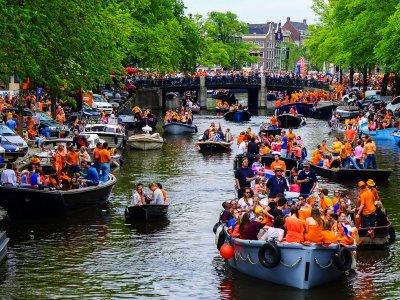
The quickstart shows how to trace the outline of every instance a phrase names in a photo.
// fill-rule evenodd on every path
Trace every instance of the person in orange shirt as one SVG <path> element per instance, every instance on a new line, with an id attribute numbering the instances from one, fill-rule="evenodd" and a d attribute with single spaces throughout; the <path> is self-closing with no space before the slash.
<path id="1" fill-rule="evenodd" d="M 290 208 L 290 216 L 285 219 L 285 227 L 287 231 L 286 236 L 286 242 L 299 243 L 303 241 L 304 239 L 305 224 L 299 218 L 299 212 L 298 208 L 295 205 Z"/>
<path id="2" fill-rule="evenodd" d="M 380 201 L 380 198 L 377 190 L 375 186 L 376 186 L 375 182 L 371 179 L 368 179 L 366 183 L 368 187 L 368 188 L 372 193 L 374 196 L 374 202 Z"/>
<path id="3" fill-rule="evenodd" d="M 321 149 L 317 149 L 317 152 L 313 155 L 312 162 L 314 165 L 318 165 L 319 163 L 323 161 L 323 150 Z"/>
<path id="4" fill-rule="evenodd" d="M 329 209 L 333 211 L 333 206 L 332 201 L 328 196 L 327 198 L 328 192 L 328 190 L 326 189 L 320 189 L 318 195 L 319 193 L 320 201 L 320 208 L 324 211 L 322 212 L 326 212 L 327 209 Z"/>
<path id="5" fill-rule="evenodd" d="M 56 169 L 58 174 L 61 175 L 61 171 L 65 166 L 66 156 L 64 153 L 64 145 L 60 144 L 58 147 L 58 149 L 55 155 L 55 163 Z"/>
<path id="6" fill-rule="evenodd" d="M 108 149 L 108 144 L 106 141 L 103 145 L 102 149 L 100 152 L 100 164 L 101 174 L 100 181 L 103 182 L 103 183 L 108 181 L 109 179 L 110 166 L 111 158 L 111 154 L 109 150 Z"/>
<path id="7" fill-rule="evenodd" d="M 295 110 L 294 107 L 291 107 L 289 113 L 290 114 L 295 114 Z"/>
<path id="8" fill-rule="evenodd" d="M 70 146 L 68 153 L 67 151 L 66 159 L 66 163 L 68 166 L 69 172 L 72 174 L 71 178 L 75 173 L 79 173 L 80 172 L 79 161 L 79 154 L 76 150 L 76 146 Z"/>
<path id="9" fill-rule="evenodd" d="M 280 160 L 280 154 L 278 153 L 274 153 L 274 158 L 275 160 L 271 163 L 270 168 L 271 170 L 275 170 L 277 168 L 281 168 L 283 172 L 284 175 L 286 171 L 286 165 L 284 161 L 282 160 Z"/>
<path id="10" fill-rule="evenodd" d="M 374 204 L 374 196 L 372 192 L 368 189 L 365 183 L 366 182 L 361 181 L 357 183 L 360 190 L 360 205 L 357 211 L 356 218 L 359 218 L 361 214 L 361 217 L 362 227 L 366 228 L 367 227 L 375 227 L 376 215 L 375 210 L 376 212 L 376 208 Z"/>
<path id="11" fill-rule="evenodd" d="M 321 214 L 319 209 L 314 207 L 311 212 L 311 217 L 306 218 L 306 232 L 304 236 L 305 240 L 312 243 L 320 243 L 323 241 L 323 237 L 322 232 L 324 222 L 322 218 L 321 219 Z"/>
<path id="12" fill-rule="evenodd" d="M 276 115 L 273 115 L 270 120 L 270 125 L 274 128 L 272 129 L 277 129 L 278 123 L 278 121 Z"/>
<path id="13" fill-rule="evenodd" d="M 322 140 L 321 149 L 325 152 L 323 153 L 329 152 L 329 149 L 326 144 L 328 142 L 326 140 Z"/>
<path id="14" fill-rule="evenodd" d="M 351 142 L 352 146 L 355 140 L 356 135 L 356 131 L 354 130 L 350 124 L 348 126 L 347 124 L 347 129 L 346 129 L 344 134 L 345 136 L 345 140 L 350 140 L 350 144 Z"/>
<path id="15" fill-rule="evenodd" d="M 312 209 L 315 205 L 316 201 L 316 197 L 314 196 L 309 196 L 306 200 L 306 204 L 300 208 L 299 213 L 299 217 L 304 223 L 305 224 L 307 218 L 310 217 L 311 217 L 311 213 Z"/>

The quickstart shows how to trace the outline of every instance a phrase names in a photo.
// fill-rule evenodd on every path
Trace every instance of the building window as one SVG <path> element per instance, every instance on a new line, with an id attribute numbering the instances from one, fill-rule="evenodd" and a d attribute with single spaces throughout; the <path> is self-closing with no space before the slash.
<path id="1" fill-rule="evenodd" d="M 260 68 L 264 67 L 264 62 L 259 62 L 259 64 Z"/>
<path id="2" fill-rule="evenodd" d="M 264 56 L 264 52 L 262 51 L 260 51 L 259 55 L 262 59 Z"/>
<path id="3" fill-rule="evenodd" d="M 263 48 L 264 48 L 264 41 L 260 41 L 259 44 L 260 47 Z"/>
<path id="4" fill-rule="evenodd" d="M 258 41 L 254 41 L 254 45 L 258 46 L 259 45 Z"/>

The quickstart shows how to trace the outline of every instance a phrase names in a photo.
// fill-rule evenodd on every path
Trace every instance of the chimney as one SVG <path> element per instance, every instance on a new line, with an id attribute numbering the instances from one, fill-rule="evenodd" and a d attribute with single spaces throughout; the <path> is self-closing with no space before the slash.
<path id="1" fill-rule="evenodd" d="M 307 20 L 305 19 L 303 19 L 303 24 L 307 25 Z"/>
<path id="2" fill-rule="evenodd" d="M 287 22 L 290 22 L 290 17 L 287 17 Z"/>

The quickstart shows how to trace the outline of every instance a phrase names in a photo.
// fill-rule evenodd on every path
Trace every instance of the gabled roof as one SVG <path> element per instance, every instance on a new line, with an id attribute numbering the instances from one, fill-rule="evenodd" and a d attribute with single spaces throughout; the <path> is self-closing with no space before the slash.
<path id="1" fill-rule="evenodd" d="M 290 21 L 290 22 L 297 31 L 307 31 L 308 29 L 308 25 L 302 22 L 296 22 Z"/>
<path id="2" fill-rule="evenodd" d="M 249 34 L 268 34 L 271 22 L 267 22 L 269 23 L 259 24 L 247 24 L 249 28 Z"/>

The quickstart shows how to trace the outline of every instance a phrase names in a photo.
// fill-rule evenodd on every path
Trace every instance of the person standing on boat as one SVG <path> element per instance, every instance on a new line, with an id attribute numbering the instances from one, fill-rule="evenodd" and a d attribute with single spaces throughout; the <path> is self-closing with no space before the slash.
<path id="1" fill-rule="evenodd" d="M 304 196 L 304 197 L 308 197 L 311 193 L 312 194 L 318 182 L 317 176 L 313 170 L 311 170 L 309 162 L 304 162 L 303 165 L 303 170 L 300 171 L 295 182 L 300 185 L 300 194 Z"/>
<path id="2" fill-rule="evenodd" d="M 246 135 L 243 139 L 243 141 L 239 144 L 238 151 L 238 155 L 242 155 L 247 152 L 247 145 L 248 139 Z"/>
<path id="3" fill-rule="evenodd" d="M 88 142 L 85 136 L 80 135 L 78 130 L 75 130 L 74 132 L 74 136 L 72 142 L 72 144 L 74 147 L 75 145 L 78 150 L 83 146 L 85 147 L 88 146 Z"/>
<path id="4" fill-rule="evenodd" d="M 250 154 L 254 155 L 259 154 L 259 147 L 254 136 L 252 136 L 250 141 L 247 146 L 247 152 Z"/>
<path id="5" fill-rule="evenodd" d="M 269 199 L 270 198 L 274 198 L 279 194 L 284 194 L 285 190 L 289 192 L 289 187 L 287 181 L 282 175 L 283 170 L 280 166 L 276 166 L 274 172 L 275 170 L 275 175 L 268 179 L 267 184 L 266 182 L 266 187 Z"/>
<path id="6" fill-rule="evenodd" d="M 100 154 L 102 147 L 102 143 L 97 143 L 96 147 L 93 151 L 93 157 L 94 165 L 99 175 L 100 173 L 100 168 L 101 164 L 100 159 Z"/>
<path id="7" fill-rule="evenodd" d="M 356 218 L 358 218 L 361 216 L 362 227 L 366 228 L 367 227 L 375 227 L 376 213 L 375 214 L 376 208 L 374 204 L 374 196 L 372 192 L 368 189 L 365 183 L 366 182 L 361 181 L 357 183 L 360 190 L 360 205 L 357 211 Z"/>
<path id="8" fill-rule="evenodd" d="M 101 176 L 100 181 L 105 182 L 107 182 L 109 178 L 108 177 L 110 171 L 110 167 L 111 155 L 109 150 L 108 149 L 108 144 L 106 141 L 104 144 L 103 142 L 103 147 L 101 151 L 100 152 L 100 162 Z"/>
<path id="9" fill-rule="evenodd" d="M 17 183 L 17 178 L 15 172 L 12 168 L 12 164 L 11 163 L 7 163 L 6 169 L 3 170 L 1 174 L 1 184 L 4 185 L 9 185 L 15 186 Z"/>
<path id="10" fill-rule="evenodd" d="M 356 131 L 353 129 L 351 124 L 349 124 L 348 126 L 347 124 L 347 129 L 345 131 L 344 136 L 345 134 L 345 139 L 346 141 L 350 141 L 351 145 L 354 145 L 354 143 L 356 135 Z"/>
<path id="11" fill-rule="evenodd" d="M 366 156 L 364 164 L 364 169 L 370 169 L 370 165 L 372 162 L 372 169 L 377 169 L 375 154 L 376 152 L 376 146 L 371 137 L 368 137 L 363 149 L 363 154 L 367 155 Z"/>
<path id="12" fill-rule="evenodd" d="M 152 202 L 151 200 L 150 204 L 157 205 L 163 205 L 164 203 L 164 198 L 163 194 L 161 190 L 156 183 L 151 183 L 150 185 L 149 183 L 149 188 L 153 193 L 152 198 Z"/>
<path id="13" fill-rule="evenodd" d="M 79 164 L 79 154 L 76 150 L 76 147 L 71 145 L 68 152 L 67 153 L 66 159 L 66 163 L 68 166 L 69 172 L 71 176 L 72 177 L 75 173 L 79 173 L 80 169 Z"/>
<path id="14" fill-rule="evenodd" d="M 255 180 L 254 172 L 252 170 L 248 165 L 249 162 L 247 157 L 243 157 L 242 163 L 241 167 L 236 170 L 235 173 L 235 183 L 238 193 L 238 199 L 242 198 L 244 194 L 244 192 L 246 188 L 250 188 L 251 184 L 251 181 Z"/>

